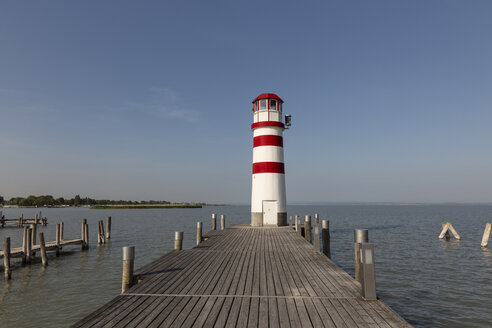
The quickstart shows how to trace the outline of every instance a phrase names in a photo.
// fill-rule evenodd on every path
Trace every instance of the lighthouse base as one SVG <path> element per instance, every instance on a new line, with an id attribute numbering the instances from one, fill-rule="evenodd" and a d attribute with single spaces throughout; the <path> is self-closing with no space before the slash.
<path id="1" fill-rule="evenodd" d="M 252 212 L 251 215 L 251 226 L 255 227 L 270 226 L 268 225 L 270 224 L 264 224 L 263 213 L 261 212 Z M 287 213 L 283 212 L 284 213 L 277 213 L 277 224 L 275 225 L 270 225 L 271 226 L 286 226 L 287 224 Z"/>

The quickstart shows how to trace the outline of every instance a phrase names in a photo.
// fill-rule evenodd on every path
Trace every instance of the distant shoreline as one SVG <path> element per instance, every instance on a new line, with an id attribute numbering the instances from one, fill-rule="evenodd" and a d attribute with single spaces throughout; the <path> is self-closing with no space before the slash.
<path id="1" fill-rule="evenodd" d="M 135 205 L 96 205 L 89 207 L 92 209 L 100 210 L 101 209 L 157 209 L 180 208 L 202 208 L 202 205 L 196 204 L 137 204 Z"/>

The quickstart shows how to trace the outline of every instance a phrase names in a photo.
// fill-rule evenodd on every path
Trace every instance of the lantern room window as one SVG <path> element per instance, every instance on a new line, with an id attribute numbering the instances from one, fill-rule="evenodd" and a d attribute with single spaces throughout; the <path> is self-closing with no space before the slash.
<path id="1" fill-rule="evenodd" d="M 259 101 L 260 105 L 260 110 L 266 110 L 267 108 L 267 100 L 265 99 L 263 99 Z"/>
<path id="2" fill-rule="evenodd" d="M 277 107 L 277 100 L 271 99 L 270 100 L 270 110 L 277 110 L 276 105 Z"/>

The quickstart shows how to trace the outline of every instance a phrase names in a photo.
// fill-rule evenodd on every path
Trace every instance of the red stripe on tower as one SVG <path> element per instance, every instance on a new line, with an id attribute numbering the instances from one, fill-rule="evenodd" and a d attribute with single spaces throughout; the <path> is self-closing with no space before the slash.
<path id="1" fill-rule="evenodd" d="M 259 162 L 257 163 L 253 163 L 253 174 L 264 173 L 274 173 L 285 174 L 284 163 L 274 162 Z"/>
<path id="2" fill-rule="evenodd" d="M 285 128 L 284 124 L 282 122 L 270 121 L 259 121 L 261 122 L 254 123 L 251 125 L 251 129 L 254 129 L 260 127 L 278 127 Z"/>
<path id="3" fill-rule="evenodd" d="M 274 146 L 283 147 L 283 138 L 282 136 L 270 135 L 260 135 L 262 136 L 258 136 L 254 137 L 253 147 L 266 146 Z"/>

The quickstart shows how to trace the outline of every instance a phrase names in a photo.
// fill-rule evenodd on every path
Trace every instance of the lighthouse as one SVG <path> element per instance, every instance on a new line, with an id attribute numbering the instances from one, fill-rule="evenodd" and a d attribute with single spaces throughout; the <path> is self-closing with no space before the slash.
<path id="1" fill-rule="evenodd" d="M 252 179 L 251 216 L 251 226 L 263 226 L 268 225 L 283 226 L 287 223 L 285 172 L 283 146 L 283 131 L 290 126 L 290 115 L 286 115 L 284 124 L 282 112 L 283 100 L 275 94 L 271 93 L 263 93 L 253 100 L 253 123 L 251 127 L 253 132 L 253 156 Z"/>

